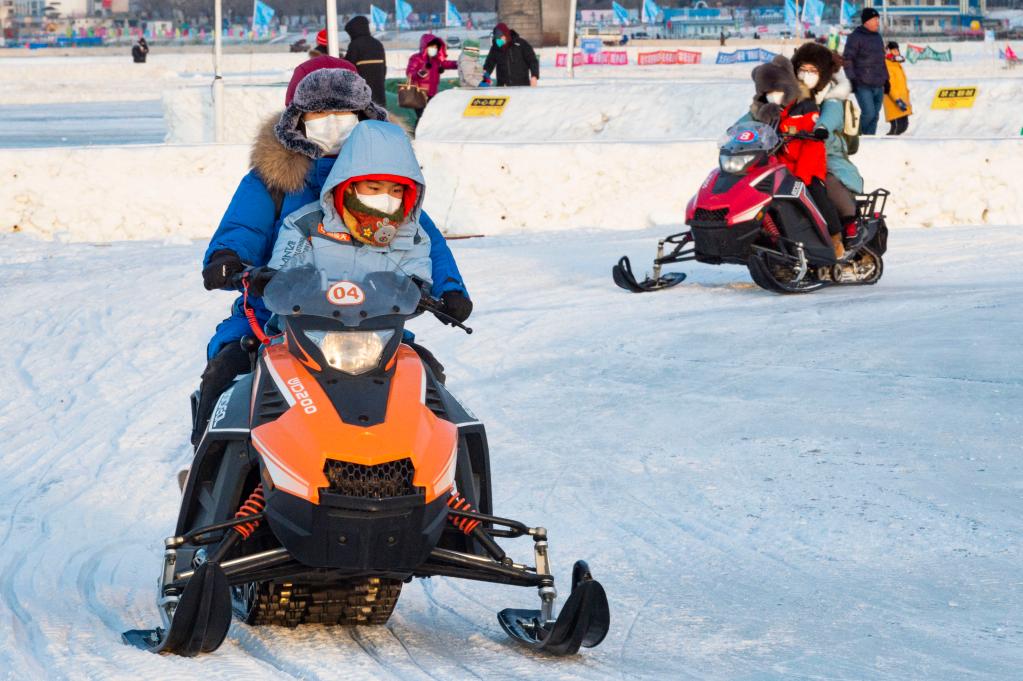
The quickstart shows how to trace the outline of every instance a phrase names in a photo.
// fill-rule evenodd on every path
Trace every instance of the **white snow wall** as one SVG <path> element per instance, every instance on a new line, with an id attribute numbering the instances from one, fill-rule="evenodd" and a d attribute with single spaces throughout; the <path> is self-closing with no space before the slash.
<path id="1" fill-rule="evenodd" d="M 451 234 L 526 232 L 565 228 L 626 229 L 681 222 L 684 205 L 717 162 L 716 144 L 708 141 L 657 143 L 559 143 L 505 144 L 418 141 L 416 147 L 427 181 L 426 208 L 438 224 Z M 0 151 L 0 232 L 22 231 L 45 237 L 84 241 L 209 238 L 248 166 L 248 147 L 243 145 L 149 146 Z M 856 160 L 870 187 L 884 186 L 893 192 L 888 211 L 892 228 L 943 225 L 1019 224 L 1023 201 L 1018 178 L 1023 177 L 1023 140 L 940 140 L 876 138 L 864 140 Z"/>

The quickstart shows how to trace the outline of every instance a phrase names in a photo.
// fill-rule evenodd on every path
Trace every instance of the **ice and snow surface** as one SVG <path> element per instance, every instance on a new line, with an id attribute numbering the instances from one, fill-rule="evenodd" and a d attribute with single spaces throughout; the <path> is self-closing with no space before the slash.
<path id="1" fill-rule="evenodd" d="M 56 244 L 16 234 L 0 238 L 0 286 L 11 325 L 0 366 L 4 392 L 0 527 L 0 667 L 8 678 L 258 678 L 349 679 L 502 678 L 613 679 L 1009 679 L 1023 666 L 1021 465 L 1023 370 L 1019 226 L 893 232 L 885 277 L 877 286 L 785 298 L 753 288 L 742 268 L 687 267 L 693 284 L 640 297 L 613 288 L 608 268 L 622 252 L 644 262 L 660 232 L 564 232 L 452 242 L 476 302 L 472 337 L 421 317 L 414 328 L 447 366 L 450 387 L 488 424 L 498 512 L 549 527 L 557 577 L 564 585 L 573 559 L 586 557 L 608 590 L 614 622 L 605 644 L 576 658 L 551 660 L 524 652 L 507 641 L 494 616 L 500 607 L 534 607 L 532 590 L 437 579 L 408 585 L 387 627 L 271 629 L 234 624 L 223 648 L 196 660 L 154 656 L 120 644 L 119 631 L 157 622 L 153 596 L 163 538 L 172 528 L 179 498 L 173 475 L 189 461 L 187 396 L 202 369 L 204 343 L 230 298 L 202 290 L 196 267 L 204 244 Z"/>
<path id="2" fill-rule="evenodd" d="M 203 366 L 205 344 L 231 297 L 203 291 L 197 272 L 205 243 L 248 163 L 246 145 L 176 145 L 0 151 L 0 290 L 9 322 L 7 348 L 0 358 L 0 678 L 345 678 L 770 679 L 1009 679 L 1023 666 L 1023 583 L 1021 579 L 1023 336 L 1019 178 L 1023 171 L 1013 107 L 982 99 L 968 115 L 914 116 L 922 136 L 929 119 L 945 123 L 915 140 L 866 140 L 857 158 L 869 185 L 892 189 L 890 249 L 878 286 L 783 298 L 755 289 L 742 268 L 689 265 L 690 282 L 659 294 L 635 296 L 612 287 L 609 267 L 625 252 L 642 272 L 659 237 L 674 230 L 683 204 L 715 162 L 713 139 L 747 102 L 748 66 L 580 69 L 581 83 L 560 82 L 545 51 L 545 92 L 515 91 L 511 107 L 547 95 L 561 116 L 536 99 L 521 128 L 466 128 L 453 94 L 431 103 L 416 146 L 428 181 L 427 208 L 448 230 L 490 237 L 452 243 L 476 304 L 471 337 L 421 317 L 413 328 L 447 365 L 450 388 L 488 424 L 498 512 L 550 528 L 556 575 L 564 588 L 573 559 L 587 558 L 612 599 L 612 630 L 605 644 L 574 659 L 538 658 L 509 644 L 494 616 L 502 607 L 535 607 L 534 591 L 440 579 L 408 585 L 387 627 L 262 629 L 236 624 L 219 652 L 197 660 L 152 656 L 121 645 L 119 631 L 158 622 L 153 600 L 162 538 L 172 530 L 179 497 L 173 476 L 189 459 L 187 398 Z M 115 100 L 101 131 L 136 134 L 145 121 L 112 124 L 128 100 L 143 100 L 142 113 L 177 97 L 178 128 L 204 135 L 195 107 L 211 69 L 207 56 L 158 54 L 143 68 L 118 58 L 0 60 L 6 121 L 47 110 L 50 120 L 93 116 Z M 952 65 L 908 65 L 911 83 L 968 84 L 1018 101 L 1020 80 L 993 62 L 989 46 L 963 45 Z M 300 55 L 233 55 L 227 59 L 228 89 L 249 88 L 239 114 L 274 105 L 272 95 Z M 669 114 L 645 105 L 657 90 L 671 93 Z M 575 108 L 558 93 L 578 90 Z"/>

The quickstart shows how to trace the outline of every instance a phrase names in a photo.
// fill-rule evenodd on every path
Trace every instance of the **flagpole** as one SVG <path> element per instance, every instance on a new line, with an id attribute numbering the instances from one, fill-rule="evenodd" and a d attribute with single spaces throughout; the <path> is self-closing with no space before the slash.
<path id="1" fill-rule="evenodd" d="M 223 140 L 224 118 L 223 95 L 223 81 L 221 68 L 222 52 L 222 0 L 214 0 L 214 22 L 215 26 L 214 39 L 214 72 L 213 93 L 214 115 L 214 141 L 220 144 Z"/>
<path id="2" fill-rule="evenodd" d="M 570 0 L 569 13 L 568 42 L 568 52 L 566 64 L 567 70 L 567 74 L 569 78 L 574 78 L 574 50 L 575 44 L 576 22 L 577 0 Z"/>
<path id="3" fill-rule="evenodd" d="M 337 13 L 337 4 L 336 0 L 325 0 L 326 23 L 326 27 L 328 43 L 328 54 L 335 57 L 339 56 L 338 32 Z"/>

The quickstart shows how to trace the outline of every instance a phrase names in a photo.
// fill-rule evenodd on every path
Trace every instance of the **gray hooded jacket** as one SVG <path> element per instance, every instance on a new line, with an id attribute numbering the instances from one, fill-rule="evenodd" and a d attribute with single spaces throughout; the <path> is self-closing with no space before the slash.
<path id="1" fill-rule="evenodd" d="M 430 283 L 432 278 L 429 237 L 419 223 L 425 189 L 425 182 L 407 135 L 401 128 L 393 124 L 379 121 L 362 121 L 354 128 L 323 185 L 319 201 L 308 204 L 287 216 L 282 225 L 268 266 L 277 269 L 285 268 L 296 255 L 307 261 L 310 250 L 314 259 L 318 249 L 329 249 L 332 261 L 350 259 L 349 271 L 354 275 L 385 271 L 400 271 Z M 417 186 L 416 203 L 407 220 L 401 225 L 392 241 L 384 247 L 368 245 L 355 239 L 334 207 L 333 195 L 336 188 L 351 178 L 379 174 L 395 175 L 411 179 Z"/>

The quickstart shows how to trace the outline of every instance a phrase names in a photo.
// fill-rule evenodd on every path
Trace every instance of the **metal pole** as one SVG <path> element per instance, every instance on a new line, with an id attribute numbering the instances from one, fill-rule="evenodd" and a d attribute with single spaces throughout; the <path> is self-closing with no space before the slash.
<path id="1" fill-rule="evenodd" d="M 577 0 L 570 0 L 569 13 L 568 42 L 568 52 L 566 65 L 567 69 L 567 74 L 569 78 L 574 78 L 574 50 L 575 44 L 576 22 Z"/>
<path id="2" fill-rule="evenodd" d="M 326 27 L 328 43 L 328 54 L 335 57 L 339 56 L 338 28 L 337 15 L 337 4 L 336 0 L 325 0 L 326 22 Z"/>
<path id="3" fill-rule="evenodd" d="M 222 32 L 223 28 L 222 9 L 222 0 L 214 0 L 214 74 L 213 93 L 215 122 L 214 139 L 217 143 L 223 142 L 224 128 L 223 78 L 221 69 L 222 51 Z"/>

